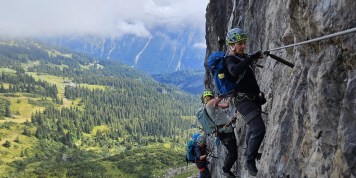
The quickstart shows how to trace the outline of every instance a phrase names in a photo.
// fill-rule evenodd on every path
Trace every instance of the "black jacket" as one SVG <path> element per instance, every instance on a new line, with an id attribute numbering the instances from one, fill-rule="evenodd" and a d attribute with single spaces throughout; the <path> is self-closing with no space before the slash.
<path id="1" fill-rule="evenodd" d="M 224 66 L 225 69 L 228 74 L 232 80 L 238 80 L 239 76 L 241 77 L 241 74 L 243 74 L 242 78 L 237 85 L 236 89 L 235 89 L 237 92 L 255 94 L 253 95 L 257 95 L 260 91 L 257 81 L 254 74 L 254 69 L 252 64 L 253 60 L 246 55 L 241 55 L 237 54 L 236 56 L 228 56 L 225 61 Z"/>

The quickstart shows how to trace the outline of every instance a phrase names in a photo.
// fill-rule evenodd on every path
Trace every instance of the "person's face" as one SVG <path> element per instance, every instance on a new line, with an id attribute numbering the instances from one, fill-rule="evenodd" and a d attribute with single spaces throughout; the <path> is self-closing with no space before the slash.
<path id="1" fill-rule="evenodd" d="M 204 143 L 200 143 L 199 145 L 201 148 L 205 148 L 207 146 L 205 142 Z"/>
<path id="2" fill-rule="evenodd" d="M 204 104 L 208 103 L 212 98 L 212 96 L 205 96 L 204 99 Z"/>
<path id="3" fill-rule="evenodd" d="M 233 50 L 235 54 L 244 54 L 244 52 L 246 48 L 246 41 L 241 41 L 236 43 L 232 46 L 233 48 Z"/>

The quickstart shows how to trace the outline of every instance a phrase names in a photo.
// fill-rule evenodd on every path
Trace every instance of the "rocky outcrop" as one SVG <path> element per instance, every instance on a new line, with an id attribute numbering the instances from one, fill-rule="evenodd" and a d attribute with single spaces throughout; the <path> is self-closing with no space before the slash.
<path id="1" fill-rule="evenodd" d="M 262 108 L 268 115 L 263 115 L 267 128 L 267 132 L 263 144 L 260 149 L 263 158 L 256 164 L 259 170 L 257 177 L 303 177 L 307 178 L 316 177 L 356 177 L 356 47 L 355 43 L 356 33 L 352 33 L 330 39 L 285 49 L 274 51 L 272 53 L 294 63 L 296 67 L 292 69 L 270 58 L 260 60 L 259 63 L 265 68 L 255 70 L 261 89 L 266 94 L 268 101 Z M 234 27 L 243 27 L 248 34 L 248 52 L 251 53 L 257 50 L 265 50 L 311 39 L 356 27 L 355 0 L 327 0 L 323 1 L 305 0 L 285 0 L 281 1 L 267 0 L 263 1 L 247 0 L 211 0 L 207 8 L 206 21 L 206 28 L 207 54 L 219 49 L 218 40 L 225 37 L 227 30 Z M 241 177 L 250 177 L 243 168 L 244 137 L 246 128 L 244 121 L 239 120 L 235 129 L 239 145 L 239 160 L 236 165 L 236 172 Z M 211 159 L 211 171 L 214 177 L 223 177 L 220 172 L 225 152 L 224 148 L 215 143 L 214 138 L 210 138 L 214 152 L 219 153 L 219 159 Z"/>

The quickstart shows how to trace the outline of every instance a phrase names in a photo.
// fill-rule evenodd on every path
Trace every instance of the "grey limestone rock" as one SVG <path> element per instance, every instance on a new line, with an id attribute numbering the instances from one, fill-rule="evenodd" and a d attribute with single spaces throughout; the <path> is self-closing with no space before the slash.
<path id="1" fill-rule="evenodd" d="M 256 75 L 262 91 L 266 94 L 268 102 L 264 105 L 263 110 L 269 114 L 263 116 L 267 128 L 267 132 L 260 150 L 263 154 L 261 160 L 257 162 L 258 173 L 256 177 L 303 177 L 307 178 L 318 177 L 356 177 L 356 33 L 349 34 L 321 41 L 270 52 L 295 64 L 295 68 L 290 68 L 270 58 L 260 60 L 259 63 L 265 67 L 256 71 Z M 206 18 L 206 27 L 207 55 L 214 51 L 219 49 L 218 40 L 225 37 L 226 32 L 231 28 L 236 27 L 244 28 L 248 35 L 248 52 L 252 53 L 258 50 L 265 50 L 300 42 L 356 27 L 356 0 L 326 0 L 322 1 L 312 0 L 266 0 L 262 1 L 252 0 L 211 0 L 207 7 Z M 246 126 L 242 120 L 238 120 L 236 124 L 235 133 L 238 138 L 239 147 L 238 151 L 239 159 L 234 169 L 240 177 L 250 177 L 243 168 L 244 139 Z M 221 156 L 217 159 L 211 159 L 211 170 L 213 177 L 223 177 L 220 172 L 225 154 L 224 147 L 213 144 L 214 150 Z"/>

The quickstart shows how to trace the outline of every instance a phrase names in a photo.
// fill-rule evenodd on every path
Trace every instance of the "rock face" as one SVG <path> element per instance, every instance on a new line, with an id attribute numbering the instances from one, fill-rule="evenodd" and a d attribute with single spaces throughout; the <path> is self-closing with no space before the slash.
<path id="1" fill-rule="evenodd" d="M 261 89 L 266 95 L 268 102 L 263 106 L 263 110 L 269 114 L 263 116 L 267 128 L 267 132 L 260 150 L 263 155 L 261 160 L 257 162 L 258 173 L 256 177 L 301 177 L 305 178 L 322 177 L 356 177 L 356 44 L 356 32 L 345 35 L 294 47 L 278 50 L 271 52 L 295 64 L 295 68 L 290 68 L 270 58 L 260 60 L 259 64 L 264 65 L 263 69 L 256 69 L 256 75 Z M 245 29 L 248 35 L 248 53 L 260 50 L 266 50 L 312 39 L 356 27 L 356 0 L 326 0 L 322 1 L 310 0 L 284 0 L 280 1 L 270 0 L 259 1 L 251 0 L 211 0 L 207 7 L 206 24 L 207 55 L 219 48 L 218 40 L 225 37 L 226 32 L 231 28 L 238 27 Z M 246 127 L 244 121 L 239 120 L 236 124 L 235 132 L 238 138 L 239 147 L 238 151 L 239 159 L 236 165 L 235 170 L 240 177 L 250 177 L 243 167 L 244 138 Z M 215 137 L 211 137 L 211 145 L 220 159 L 211 159 L 211 171 L 213 177 L 225 177 L 220 174 L 225 154 L 225 149 L 214 141 Z"/>

